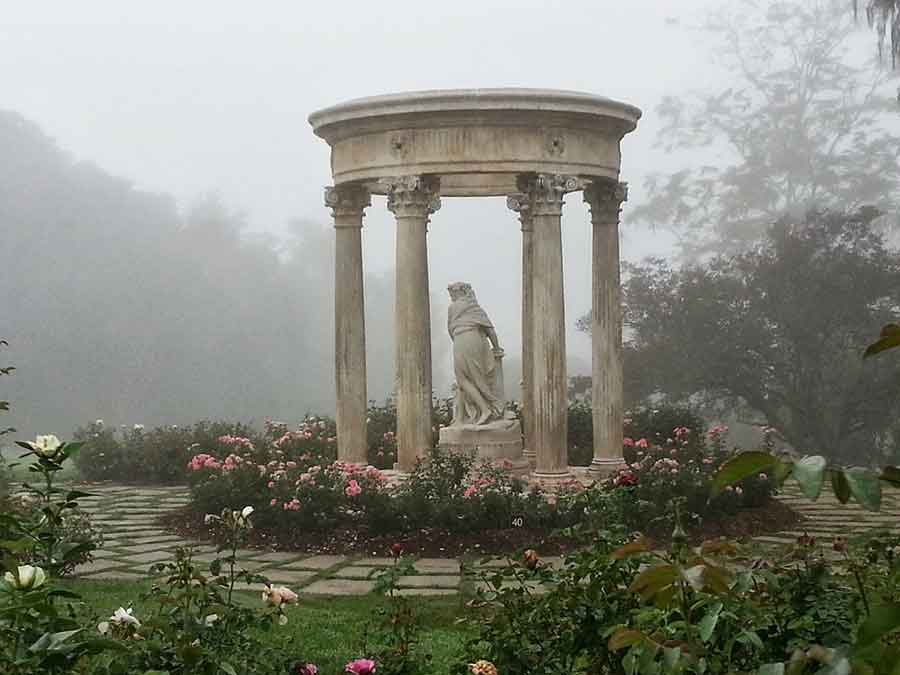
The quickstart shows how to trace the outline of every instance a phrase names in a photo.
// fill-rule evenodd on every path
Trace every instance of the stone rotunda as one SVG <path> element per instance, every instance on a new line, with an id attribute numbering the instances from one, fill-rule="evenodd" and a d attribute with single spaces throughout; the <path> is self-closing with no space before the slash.
<path id="1" fill-rule="evenodd" d="M 621 466 L 623 413 L 618 215 L 628 190 L 619 180 L 621 138 L 635 129 L 642 112 L 633 106 L 585 93 L 531 89 L 476 89 L 416 92 L 357 99 L 312 113 L 309 119 L 315 133 L 330 145 L 334 185 L 325 189 L 325 204 L 332 209 L 336 233 L 335 330 L 338 456 L 342 461 L 366 463 L 367 400 L 363 273 L 361 242 L 362 218 L 372 195 L 384 195 L 396 221 L 396 381 L 398 469 L 407 472 L 432 444 L 432 373 L 427 228 L 443 197 L 504 196 L 522 225 L 522 334 L 524 447 L 538 480 L 553 482 L 571 477 L 567 463 L 567 422 L 566 319 L 564 306 L 561 218 L 565 194 L 581 190 L 590 209 L 592 226 L 592 351 L 594 456 L 590 471 L 603 475 Z"/>

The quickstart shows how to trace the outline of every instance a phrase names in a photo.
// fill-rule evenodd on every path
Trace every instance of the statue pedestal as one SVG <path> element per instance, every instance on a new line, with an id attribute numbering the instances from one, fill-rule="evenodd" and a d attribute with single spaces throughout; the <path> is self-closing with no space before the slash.
<path id="1" fill-rule="evenodd" d="M 497 464 L 508 462 L 512 464 L 512 471 L 519 473 L 527 473 L 530 469 L 530 465 L 523 455 L 523 445 L 520 421 L 516 419 L 510 420 L 505 419 L 482 425 L 462 425 L 445 427 L 440 430 L 439 439 L 439 447 L 454 452 L 475 452 L 476 458 L 490 461 Z"/>

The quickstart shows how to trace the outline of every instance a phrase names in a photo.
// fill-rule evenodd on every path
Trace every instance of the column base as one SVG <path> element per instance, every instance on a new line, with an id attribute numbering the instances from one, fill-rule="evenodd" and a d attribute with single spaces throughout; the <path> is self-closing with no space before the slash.
<path id="1" fill-rule="evenodd" d="M 627 464 L 623 458 L 619 457 L 617 458 L 594 458 L 588 470 L 589 475 L 594 478 L 601 478 L 609 476 L 627 467 Z"/>
<path id="2" fill-rule="evenodd" d="M 531 481 L 538 484 L 542 489 L 555 490 L 563 484 L 576 480 L 575 475 L 567 469 L 563 470 L 550 472 L 542 472 L 534 471 L 531 475 Z"/>

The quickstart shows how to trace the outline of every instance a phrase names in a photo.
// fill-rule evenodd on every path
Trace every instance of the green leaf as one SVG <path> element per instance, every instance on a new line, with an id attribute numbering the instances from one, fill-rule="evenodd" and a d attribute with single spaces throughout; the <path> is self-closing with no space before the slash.
<path id="1" fill-rule="evenodd" d="M 846 504 L 849 502 L 851 495 L 851 489 L 843 470 L 841 469 L 835 469 L 830 472 L 832 488 L 837 498 L 842 504 Z"/>
<path id="2" fill-rule="evenodd" d="M 756 675 L 784 675 L 785 668 L 783 663 L 773 663 L 760 666 L 757 670 Z"/>
<path id="3" fill-rule="evenodd" d="M 900 628 L 900 603 L 891 603 L 873 607 L 869 616 L 860 628 L 855 648 L 856 652 L 863 651 L 880 642 L 881 638 Z"/>
<path id="4" fill-rule="evenodd" d="M 713 634 L 723 607 L 723 603 L 714 603 L 698 625 L 698 631 L 701 639 L 704 643 L 708 643 Z"/>
<path id="5" fill-rule="evenodd" d="M 724 463 L 717 472 L 712 481 L 712 495 L 714 496 L 720 493 L 725 487 L 733 485 L 748 477 L 773 468 L 779 460 L 775 455 L 765 452 L 754 451 L 741 453 Z"/>
<path id="6" fill-rule="evenodd" d="M 608 642 L 608 648 L 612 651 L 616 651 L 645 641 L 646 637 L 644 633 L 640 631 L 631 629 L 619 629 L 611 636 Z"/>
<path id="7" fill-rule="evenodd" d="M 34 652 L 49 651 L 58 651 L 66 640 L 82 631 L 82 629 L 75 629 L 75 630 L 56 632 L 58 633 L 46 633 L 39 638 L 28 650 Z"/>
<path id="8" fill-rule="evenodd" d="M 880 510 L 882 494 L 881 487 L 881 483 L 878 476 L 869 470 L 861 467 L 853 467 L 844 472 L 847 481 L 851 492 L 858 503 L 866 509 L 872 511 L 876 511 Z"/>
<path id="9" fill-rule="evenodd" d="M 237 675 L 237 674 L 234 668 L 230 663 L 226 662 L 221 662 L 219 665 L 220 669 L 228 675 Z"/>
<path id="10" fill-rule="evenodd" d="M 94 496 L 90 493 L 77 490 L 72 490 L 66 494 L 65 499 L 67 501 L 71 501 L 86 497 Z"/>
<path id="11" fill-rule="evenodd" d="M 671 565 L 659 565 L 647 569 L 640 573 L 632 582 L 629 588 L 630 591 L 640 594 L 644 600 L 648 600 L 661 590 L 671 585 L 676 581 L 678 574 L 676 568 Z"/>
<path id="12" fill-rule="evenodd" d="M 881 480 L 890 483 L 896 487 L 900 487 L 900 468 L 892 466 L 887 466 L 882 469 Z"/>
<path id="13" fill-rule="evenodd" d="M 803 458 L 794 464 L 792 471 L 793 478 L 797 481 L 800 486 L 801 490 L 806 497 L 813 500 L 817 499 L 821 493 L 824 482 L 825 474 L 827 466 L 827 460 L 821 456 L 809 456 Z"/>
<path id="14" fill-rule="evenodd" d="M 669 648 L 667 647 L 663 649 L 663 663 L 667 669 L 672 670 L 678 665 L 681 657 L 681 647 Z"/>
<path id="15" fill-rule="evenodd" d="M 900 327 L 896 324 L 887 324 L 882 329 L 880 335 L 880 339 L 868 346 L 864 353 L 863 357 L 867 358 L 887 350 L 900 346 Z"/>
<path id="16" fill-rule="evenodd" d="M 647 537 L 641 537 L 628 543 L 612 552 L 609 557 L 613 559 L 617 560 L 652 551 L 652 543 Z"/>

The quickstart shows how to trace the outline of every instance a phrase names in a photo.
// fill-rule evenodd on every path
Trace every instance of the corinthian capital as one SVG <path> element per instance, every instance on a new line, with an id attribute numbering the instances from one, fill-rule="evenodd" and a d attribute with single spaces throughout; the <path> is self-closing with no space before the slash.
<path id="1" fill-rule="evenodd" d="M 366 188 L 356 185 L 343 185 L 341 186 L 330 186 L 325 188 L 324 200 L 327 207 L 331 208 L 334 217 L 362 215 L 363 210 L 371 205 L 370 194 Z"/>
<path id="2" fill-rule="evenodd" d="M 522 193 L 518 193 L 507 196 L 507 207 L 514 212 L 518 213 L 522 231 L 531 231 L 533 228 L 531 203 L 529 195 Z"/>
<path id="3" fill-rule="evenodd" d="M 595 180 L 584 190 L 583 197 L 591 210 L 592 222 L 599 224 L 618 224 L 622 203 L 627 200 L 628 191 L 627 183 L 608 180 Z"/>
<path id="4" fill-rule="evenodd" d="M 379 182 L 385 187 L 388 200 L 387 206 L 397 217 L 414 216 L 426 217 L 440 209 L 441 203 L 439 195 L 440 182 L 438 177 L 411 175 L 383 179 Z"/>
<path id="5" fill-rule="evenodd" d="M 584 188 L 584 182 L 579 177 L 554 174 L 539 174 L 531 176 L 521 176 L 518 182 L 519 189 L 527 199 L 531 213 L 535 216 L 546 215 L 561 215 L 565 193 Z"/>

